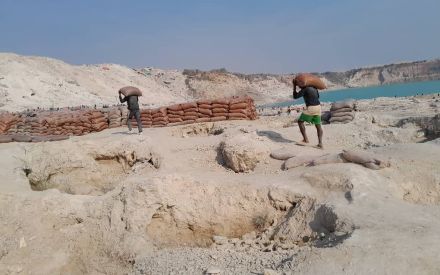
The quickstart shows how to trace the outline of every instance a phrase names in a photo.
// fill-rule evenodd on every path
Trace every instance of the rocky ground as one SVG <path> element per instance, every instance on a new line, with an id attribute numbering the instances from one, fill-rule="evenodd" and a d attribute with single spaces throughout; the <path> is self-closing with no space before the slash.
<path id="1" fill-rule="evenodd" d="M 312 147 L 317 142 L 314 127 L 307 126 L 312 146 L 298 146 L 300 135 L 296 124 L 292 122 L 298 114 L 262 117 L 255 121 L 229 121 L 162 128 L 146 129 L 143 135 L 127 134 L 123 127 L 62 141 L 30 144 L 18 143 L 0 144 L 0 274 L 219 274 L 425 274 L 438 274 L 440 270 L 440 241 L 438 235 L 440 224 L 440 184 L 439 109 L 439 99 L 425 96 L 420 98 L 382 99 L 358 101 L 355 119 L 347 124 L 323 124 L 325 150 Z M 369 155 L 385 164 L 374 170 L 358 163 L 334 160 L 345 149 Z M 289 156 L 289 170 L 283 160 L 274 159 Z M 299 163 L 306 158 L 314 162 Z"/>

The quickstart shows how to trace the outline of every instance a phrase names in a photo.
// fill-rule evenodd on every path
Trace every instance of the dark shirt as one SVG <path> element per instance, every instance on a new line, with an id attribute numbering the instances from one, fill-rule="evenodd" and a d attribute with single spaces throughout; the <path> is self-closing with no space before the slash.
<path id="1" fill-rule="evenodd" d="M 319 93 L 317 89 L 309 86 L 302 89 L 298 92 L 296 93 L 295 91 L 293 94 L 294 99 L 299 99 L 297 98 L 303 97 L 305 102 L 306 106 L 315 106 L 320 105 L 319 97 Z"/>
<path id="2" fill-rule="evenodd" d="M 139 110 L 138 97 L 139 96 L 127 96 L 123 98 L 119 95 L 120 102 L 122 103 L 127 102 L 128 108 L 130 110 Z"/>

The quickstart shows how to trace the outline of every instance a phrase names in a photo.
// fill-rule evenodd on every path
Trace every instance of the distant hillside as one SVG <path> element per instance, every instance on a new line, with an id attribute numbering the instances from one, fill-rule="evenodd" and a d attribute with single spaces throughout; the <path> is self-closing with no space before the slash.
<path id="1" fill-rule="evenodd" d="M 329 72 L 321 73 L 320 76 L 325 78 L 329 82 L 329 86 L 352 87 L 363 87 L 367 86 L 388 84 L 395 83 L 419 81 L 437 80 L 440 79 L 440 59 L 436 59 L 436 60 L 411 62 L 364 68 L 355 69 L 344 72 Z"/>
<path id="2" fill-rule="evenodd" d="M 257 104 L 288 100 L 291 96 L 293 74 L 280 75 L 270 74 L 250 74 L 232 73 L 222 69 L 209 71 L 189 70 L 166 70 L 151 68 L 134 69 L 115 64 L 84 65 L 80 66 L 71 65 L 59 60 L 45 57 L 23 56 L 11 53 L 0 53 L 0 110 L 17 111 L 28 109 L 88 105 L 110 105 L 118 103 L 117 90 L 123 86 L 129 85 L 138 86 L 145 93 L 141 100 L 143 106 L 158 106 L 204 98 L 221 98 L 221 97 L 247 94 L 253 97 Z M 355 69 L 345 72 L 333 72 L 317 73 L 328 85 L 329 89 L 334 89 L 348 87 L 358 87 L 403 82 L 440 79 L 440 60 L 431 60 L 387 65 L 375 67 Z"/>

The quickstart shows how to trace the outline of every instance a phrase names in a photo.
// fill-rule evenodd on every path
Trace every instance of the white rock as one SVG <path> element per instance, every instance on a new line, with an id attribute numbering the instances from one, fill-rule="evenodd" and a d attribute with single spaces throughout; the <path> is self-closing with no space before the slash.
<path id="1" fill-rule="evenodd" d="M 222 270 L 220 268 L 216 267 L 212 266 L 214 267 L 210 267 L 206 270 L 205 274 L 220 274 Z"/>
<path id="2" fill-rule="evenodd" d="M 264 269 L 264 273 L 262 274 L 267 275 L 279 275 L 279 273 L 274 270 L 270 269 Z"/>
<path id="3" fill-rule="evenodd" d="M 24 237 L 21 237 L 19 243 L 19 248 L 23 248 L 27 246 L 27 244 Z"/>
<path id="4" fill-rule="evenodd" d="M 226 237 L 214 235 L 212 238 L 215 243 L 221 245 L 228 243 L 228 239 Z"/>

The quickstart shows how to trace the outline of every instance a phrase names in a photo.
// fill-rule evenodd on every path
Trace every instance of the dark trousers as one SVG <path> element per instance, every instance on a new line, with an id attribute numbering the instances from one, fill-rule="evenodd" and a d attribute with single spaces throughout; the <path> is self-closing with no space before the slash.
<path id="1" fill-rule="evenodd" d="M 130 110 L 128 116 L 127 122 L 128 128 L 131 132 L 132 129 L 131 120 L 134 116 L 135 117 L 138 127 L 139 132 L 142 132 L 142 124 L 140 116 L 140 111 L 138 110 Z"/>

